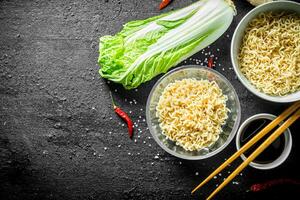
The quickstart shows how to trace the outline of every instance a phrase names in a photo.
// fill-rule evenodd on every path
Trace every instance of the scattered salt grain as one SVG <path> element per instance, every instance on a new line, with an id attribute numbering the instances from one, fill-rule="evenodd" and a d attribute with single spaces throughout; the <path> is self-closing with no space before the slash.
<path id="1" fill-rule="evenodd" d="M 212 177 L 215 179 L 217 179 L 217 176 Z"/>
<path id="2" fill-rule="evenodd" d="M 151 147 L 151 144 L 147 145 L 150 147 Z"/>
<path id="3" fill-rule="evenodd" d="M 122 146 L 119 144 L 118 147 L 119 148 Z"/>
<path id="4" fill-rule="evenodd" d="M 138 135 L 138 138 L 140 138 L 140 135 Z"/>
<path id="5" fill-rule="evenodd" d="M 155 154 L 154 159 L 158 159 L 160 158 L 156 155 Z"/>
<path id="6" fill-rule="evenodd" d="M 112 117 L 108 118 L 111 120 L 112 120 Z"/>
<path id="7" fill-rule="evenodd" d="M 239 182 L 235 181 L 233 181 L 232 184 L 235 185 L 239 185 Z"/>
<path id="8" fill-rule="evenodd" d="M 135 92 L 138 92 L 138 89 L 135 89 Z"/>
<path id="9" fill-rule="evenodd" d="M 119 90 L 116 89 L 113 91 L 117 92 Z"/>
<path id="10" fill-rule="evenodd" d="M 180 160 L 179 162 L 180 166 L 182 163 Z"/>
<path id="11" fill-rule="evenodd" d="M 142 107 L 140 110 L 141 111 L 143 111 Z"/>
<path id="12" fill-rule="evenodd" d="M 143 141 L 144 144 L 146 144 L 146 141 Z"/>
<path id="13" fill-rule="evenodd" d="M 134 142 L 137 143 L 137 140 L 135 138 Z"/>
<path id="14" fill-rule="evenodd" d="M 105 152 L 108 148 L 106 147 L 104 147 Z"/>
<path id="15" fill-rule="evenodd" d="M 222 174 L 220 173 L 217 175 L 222 176 Z"/>
<path id="16" fill-rule="evenodd" d="M 196 172 L 195 175 L 198 176 L 199 174 L 199 172 Z"/>
<path id="17" fill-rule="evenodd" d="M 147 120 L 144 119 L 141 121 L 145 122 Z"/>
<path id="18" fill-rule="evenodd" d="M 131 155 L 130 151 L 129 153 L 128 151 L 128 155 Z"/>

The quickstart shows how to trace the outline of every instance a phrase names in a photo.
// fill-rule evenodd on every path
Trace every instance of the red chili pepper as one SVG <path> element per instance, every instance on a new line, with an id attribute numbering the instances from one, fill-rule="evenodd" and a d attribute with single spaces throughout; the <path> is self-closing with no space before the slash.
<path id="1" fill-rule="evenodd" d="M 159 6 L 160 11 L 161 10 L 168 6 L 171 2 L 171 0 L 162 0 L 162 1 Z"/>
<path id="2" fill-rule="evenodd" d="M 208 60 L 208 67 L 211 68 L 213 67 L 213 57 L 209 57 Z"/>
<path id="3" fill-rule="evenodd" d="M 127 123 L 128 129 L 128 133 L 130 138 L 132 138 L 133 134 L 133 123 L 130 117 L 129 117 L 125 111 L 124 111 L 119 107 L 115 105 L 114 100 L 112 96 L 111 91 L 110 93 L 112 100 L 112 102 L 115 113 Z"/>
<path id="4" fill-rule="evenodd" d="M 251 191 L 255 192 L 259 192 L 276 185 L 285 184 L 292 184 L 299 185 L 300 183 L 300 181 L 289 179 L 276 179 L 278 180 L 273 180 L 262 183 L 257 184 L 253 184 L 250 188 Z"/>

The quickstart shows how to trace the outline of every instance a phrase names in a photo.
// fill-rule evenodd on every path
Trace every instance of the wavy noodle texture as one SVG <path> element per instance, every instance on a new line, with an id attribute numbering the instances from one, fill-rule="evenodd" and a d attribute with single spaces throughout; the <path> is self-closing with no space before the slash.
<path id="1" fill-rule="evenodd" d="M 227 114 L 229 110 L 226 106 L 227 96 L 223 94 L 221 90 L 215 81 L 188 79 L 181 80 L 178 80 L 173 83 L 170 83 L 164 90 L 159 100 L 156 110 L 156 114 L 159 119 L 161 129 L 164 135 L 171 140 L 176 142 L 176 144 L 181 146 L 186 150 L 190 151 L 199 150 L 212 144 L 217 141 L 227 118 L 228 118 Z"/>
<path id="2" fill-rule="evenodd" d="M 274 96 L 282 96 L 299 91 L 300 89 L 300 16 L 294 13 L 278 12 L 266 12 L 261 14 L 250 22 L 245 32 L 238 59 L 240 64 L 241 71 L 254 86 L 262 92 Z"/>

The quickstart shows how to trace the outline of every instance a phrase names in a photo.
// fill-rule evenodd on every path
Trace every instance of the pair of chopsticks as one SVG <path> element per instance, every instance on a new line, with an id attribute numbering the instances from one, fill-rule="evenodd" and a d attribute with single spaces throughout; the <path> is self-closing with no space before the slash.
<path id="1" fill-rule="evenodd" d="M 287 109 L 270 123 L 257 134 L 240 149 L 235 153 L 227 160 L 213 172 L 202 182 L 192 191 L 192 194 L 225 168 L 242 154 L 262 138 L 274 128 L 278 125 L 284 120 L 289 117 L 283 124 L 264 141 L 245 161 L 223 181 L 223 183 L 218 186 L 210 195 L 207 200 L 211 199 L 234 178 L 247 166 L 261 153 L 281 135 L 286 129 L 300 117 L 300 100 L 291 106 Z"/>

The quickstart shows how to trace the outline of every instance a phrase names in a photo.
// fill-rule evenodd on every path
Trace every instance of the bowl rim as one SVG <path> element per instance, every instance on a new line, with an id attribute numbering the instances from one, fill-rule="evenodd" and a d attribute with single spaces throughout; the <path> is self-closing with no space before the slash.
<path id="1" fill-rule="evenodd" d="M 235 89 L 228 79 L 223 75 L 215 70 L 214 70 L 210 68 L 198 65 L 185 65 L 181 66 L 171 70 L 167 73 L 162 76 L 154 85 L 149 93 L 146 105 L 146 117 L 147 125 L 153 138 L 160 147 L 170 154 L 176 157 L 187 160 L 200 160 L 208 158 L 213 156 L 220 152 L 228 146 L 235 136 L 239 127 L 240 122 L 241 118 L 241 107 L 238 95 L 237 94 Z M 237 118 L 229 135 L 225 143 L 223 144 L 217 149 L 204 155 L 196 156 L 188 156 L 180 154 L 166 147 L 159 139 L 155 133 L 152 126 L 150 118 L 150 102 L 152 98 L 154 92 L 157 87 L 161 82 L 163 80 L 170 75 L 174 73 L 179 71 L 183 71 L 191 68 L 194 69 L 202 70 L 206 70 L 211 72 L 218 76 L 227 83 L 232 90 L 234 94 L 235 98 L 237 102 Z"/>
<path id="2" fill-rule="evenodd" d="M 263 164 L 252 161 L 249 165 L 254 168 L 256 169 L 265 170 L 272 169 L 277 167 L 284 163 L 287 158 L 288 158 L 292 148 L 292 137 L 291 132 L 289 128 L 287 128 L 284 132 L 285 139 L 284 148 L 280 156 L 273 161 L 269 163 Z M 267 113 L 260 113 L 252 116 L 245 120 L 241 125 L 237 132 L 236 139 L 236 147 L 237 151 L 241 149 L 240 138 L 243 129 L 251 122 L 257 119 L 265 119 L 274 120 L 277 116 Z M 247 158 L 243 153 L 239 156 L 245 161 Z M 278 124 L 281 125 L 282 123 Z"/>
<path id="3" fill-rule="evenodd" d="M 284 96 L 272 96 L 264 93 L 255 88 L 252 84 L 239 70 L 239 63 L 235 61 L 235 57 L 238 55 L 234 55 L 234 47 L 237 42 L 237 34 L 242 31 L 245 29 L 241 29 L 241 27 L 248 19 L 255 12 L 259 12 L 262 8 L 267 7 L 268 7 L 272 4 L 291 4 L 296 6 L 300 8 L 300 3 L 289 1 L 275 1 L 271 2 L 265 3 L 254 8 L 247 13 L 240 21 L 236 27 L 233 35 L 230 47 L 230 56 L 234 71 L 239 80 L 251 93 L 260 98 L 271 102 L 280 103 L 289 103 L 294 102 L 300 100 L 300 95 L 297 97 L 288 98 L 288 96 L 293 94 L 300 93 L 300 91 Z M 286 98 L 281 98 L 284 97 Z"/>

